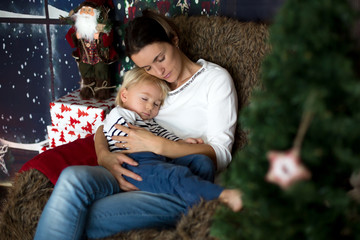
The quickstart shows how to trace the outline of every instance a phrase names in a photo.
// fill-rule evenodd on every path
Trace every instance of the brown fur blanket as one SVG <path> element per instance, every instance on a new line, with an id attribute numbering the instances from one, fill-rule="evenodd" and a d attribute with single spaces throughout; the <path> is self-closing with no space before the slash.
<path id="1" fill-rule="evenodd" d="M 233 78 L 239 99 L 239 109 L 243 108 L 248 102 L 253 88 L 258 82 L 261 61 L 269 49 L 266 40 L 268 36 L 267 26 L 263 24 L 250 22 L 242 22 L 224 17 L 208 17 L 204 16 L 190 17 L 180 16 L 173 19 L 180 29 L 180 47 L 194 62 L 200 58 L 217 63 L 227 69 Z M 30 170 L 17 175 L 10 189 L 0 214 L 0 236 L 2 240 L 28 240 L 33 239 L 37 223 L 43 208 L 52 191 L 53 186 L 43 174 L 36 170 Z M 150 229 L 133 231 L 126 233 L 120 233 L 105 239 L 124 239 L 128 240 L 153 239 L 163 240 L 176 239 L 213 239 L 210 235 L 211 218 L 218 206 L 218 201 L 202 202 L 202 203 L 190 210 L 188 214 L 182 218 L 175 228 L 161 231 Z M 246 135 L 239 126 L 237 131 L 234 152 L 240 149 L 246 144 Z"/>

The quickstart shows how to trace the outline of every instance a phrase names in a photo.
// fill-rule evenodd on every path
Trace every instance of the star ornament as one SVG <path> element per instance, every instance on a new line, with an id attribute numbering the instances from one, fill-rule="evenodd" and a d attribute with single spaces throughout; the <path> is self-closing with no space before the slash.
<path id="1" fill-rule="evenodd" d="M 301 162 L 299 155 L 299 151 L 295 150 L 294 148 L 289 151 L 284 152 L 270 151 L 267 153 L 267 157 L 270 163 L 270 167 L 265 179 L 269 182 L 279 185 L 282 189 L 286 190 L 296 182 L 303 180 L 311 179 L 311 174 Z"/>
<path id="2" fill-rule="evenodd" d="M 183 3 L 182 0 L 178 0 L 177 4 L 176 5 L 177 7 L 181 7 L 181 11 L 183 14 L 184 10 L 185 9 L 189 9 L 189 4 L 188 6 L 187 0 L 183 0 L 185 1 Z"/>

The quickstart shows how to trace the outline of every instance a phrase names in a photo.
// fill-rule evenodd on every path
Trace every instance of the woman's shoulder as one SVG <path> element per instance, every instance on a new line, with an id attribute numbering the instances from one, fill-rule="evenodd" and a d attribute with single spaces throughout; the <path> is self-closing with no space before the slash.
<path id="1" fill-rule="evenodd" d="M 227 79 L 232 81 L 232 77 L 231 76 L 227 70 L 221 66 L 217 64 L 203 59 L 200 59 L 196 62 L 202 66 L 203 67 L 199 70 L 201 71 L 201 69 L 205 69 L 203 71 L 204 77 L 206 74 L 206 78 L 209 79 L 217 79 L 222 78 Z"/>
<path id="2" fill-rule="evenodd" d="M 207 92 L 211 88 L 216 87 L 216 85 L 224 85 L 232 87 L 233 81 L 230 75 L 227 70 L 216 64 L 203 59 L 199 59 L 196 63 L 202 66 L 192 77 L 192 78 L 179 88 L 169 92 L 168 96 L 174 96 L 180 93 L 184 92 L 188 92 L 190 91 L 183 91 L 189 88 L 191 92 L 192 91 L 198 91 Z"/>
<path id="3" fill-rule="evenodd" d="M 206 68 L 215 69 L 219 69 L 226 70 L 226 69 L 215 63 L 210 61 L 208 61 L 204 59 L 199 59 L 197 62 L 198 65 L 199 63 L 202 67 Z"/>

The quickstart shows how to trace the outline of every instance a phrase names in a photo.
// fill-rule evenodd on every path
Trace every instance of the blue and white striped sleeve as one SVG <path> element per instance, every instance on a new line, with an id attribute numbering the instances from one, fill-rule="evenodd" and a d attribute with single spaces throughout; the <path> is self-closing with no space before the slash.
<path id="1" fill-rule="evenodd" d="M 111 136 L 127 136 L 127 134 L 116 128 L 115 125 L 118 124 L 128 127 L 128 120 L 124 117 L 126 116 L 129 120 L 128 112 L 124 111 L 124 109 L 117 107 L 112 110 L 106 117 L 104 121 L 104 126 L 103 131 L 107 140 L 109 147 L 110 152 L 126 150 L 124 148 L 120 148 L 115 145 L 118 141 L 113 140 Z M 131 120 L 130 123 L 132 123 Z"/>
<path id="2" fill-rule="evenodd" d="M 170 140 L 175 141 L 177 141 L 181 139 L 174 134 L 175 133 L 170 132 L 166 129 L 159 125 L 156 121 L 152 119 L 152 120 L 147 123 L 147 124 L 149 127 L 151 132 L 158 136 L 163 137 Z"/>

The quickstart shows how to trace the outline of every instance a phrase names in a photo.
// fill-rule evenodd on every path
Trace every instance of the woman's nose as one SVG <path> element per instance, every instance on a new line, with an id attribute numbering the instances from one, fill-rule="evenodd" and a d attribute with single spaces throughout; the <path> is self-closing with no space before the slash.
<path id="1" fill-rule="evenodd" d="M 162 77 L 163 77 L 165 70 L 161 65 L 159 66 L 154 66 L 154 70 L 155 70 L 157 76 L 161 78 Z"/>

